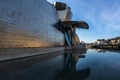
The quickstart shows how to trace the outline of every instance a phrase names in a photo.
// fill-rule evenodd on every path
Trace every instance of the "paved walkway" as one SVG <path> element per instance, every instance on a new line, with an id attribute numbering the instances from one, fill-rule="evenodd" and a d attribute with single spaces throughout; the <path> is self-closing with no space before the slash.
<path id="1" fill-rule="evenodd" d="M 43 54 L 54 52 L 63 50 L 66 48 L 64 47 L 55 47 L 53 48 L 23 48 L 9 49 L 0 49 L 0 61 L 9 60 L 19 58 L 31 56 Z"/>

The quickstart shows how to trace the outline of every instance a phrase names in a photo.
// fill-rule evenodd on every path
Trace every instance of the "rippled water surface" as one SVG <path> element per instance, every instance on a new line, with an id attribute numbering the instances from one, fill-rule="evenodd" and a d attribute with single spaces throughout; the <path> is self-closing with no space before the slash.
<path id="1" fill-rule="evenodd" d="M 66 51 L 62 51 L 48 54 L 42 55 L 26 58 L 9 61 L 4 62 L 0 62 L 0 80 L 120 80 L 120 51 L 114 51 L 96 50 L 88 50 L 84 49 L 86 50 L 77 50 L 69 51 L 71 50 Z"/>

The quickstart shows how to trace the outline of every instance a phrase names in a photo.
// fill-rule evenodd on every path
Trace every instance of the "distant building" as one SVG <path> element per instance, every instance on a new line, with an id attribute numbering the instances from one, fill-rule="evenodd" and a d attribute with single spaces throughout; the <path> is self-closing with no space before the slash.
<path id="1" fill-rule="evenodd" d="M 105 41 L 105 39 L 98 39 L 96 43 L 99 44 L 103 44 Z"/>
<path id="2" fill-rule="evenodd" d="M 109 39 L 111 40 L 111 44 L 120 44 L 120 37 L 117 37 Z"/>
<path id="3" fill-rule="evenodd" d="M 118 41 L 114 38 L 111 39 L 111 44 L 116 44 L 117 42 Z"/>
<path id="4" fill-rule="evenodd" d="M 120 37 L 118 37 L 120 36 L 108 39 L 104 40 L 106 39 L 99 39 L 93 43 L 96 45 L 97 43 L 99 45 L 100 44 L 104 45 L 117 44 L 115 45 L 120 44 Z"/>
<path id="5" fill-rule="evenodd" d="M 120 44 L 120 38 L 117 40 L 118 44 Z"/>

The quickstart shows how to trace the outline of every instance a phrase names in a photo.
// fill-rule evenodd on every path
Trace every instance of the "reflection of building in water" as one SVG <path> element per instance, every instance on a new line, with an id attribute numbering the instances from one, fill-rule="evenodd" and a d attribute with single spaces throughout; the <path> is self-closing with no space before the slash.
<path id="1" fill-rule="evenodd" d="M 97 52 L 106 52 L 106 50 L 104 49 L 96 49 Z"/>
<path id="2" fill-rule="evenodd" d="M 64 53 L 65 57 L 65 61 L 64 59 L 65 63 L 65 65 L 63 69 L 58 75 L 56 78 L 56 80 L 80 80 L 78 79 L 83 80 L 85 80 L 87 77 L 88 79 L 88 77 L 90 73 L 90 68 L 86 68 L 82 70 L 78 71 L 76 71 L 76 64 L 79 58 L 80 60 L 80 57 L 78 56 L 85 54 L 85 50 L 84 49 L 82 53 L 82 51 L 78 52 L 80 51 L 70 50 L 72 51 L 68 50 L 70 51 L 66 51 L 65 55 Z"/>

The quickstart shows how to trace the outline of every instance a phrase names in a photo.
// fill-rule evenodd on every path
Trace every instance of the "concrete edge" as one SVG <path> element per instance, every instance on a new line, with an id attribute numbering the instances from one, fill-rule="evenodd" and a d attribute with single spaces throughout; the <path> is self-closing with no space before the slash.
<path id="1" fill-rule="evenodd" d="M 54 52 L 65 50 L 65 47 L 53 47 L 51 48 L 23 48 L 9 49 L 0 49 L 0 61 L 12 60 L 15 59 L 27 57 L 39 55 L 41 55 Z"/>

